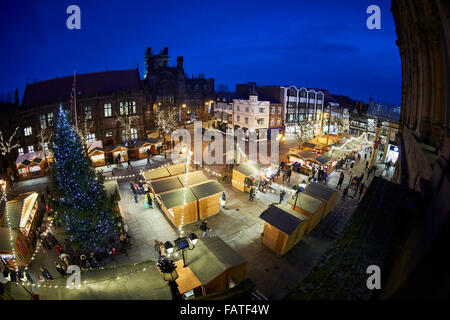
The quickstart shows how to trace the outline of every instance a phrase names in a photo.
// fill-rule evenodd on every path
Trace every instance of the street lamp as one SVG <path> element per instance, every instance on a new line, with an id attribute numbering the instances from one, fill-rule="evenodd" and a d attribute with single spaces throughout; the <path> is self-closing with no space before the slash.
<path id="1" fill-rule="evenodd" d="M 293 209 L 295 210 L 296 208 L 297 201 L 299 193 L 304 191 L 304 190 L 306 186 L 306 182 L 304 179 L 297 187 L 296 189 L 295 198 Z"/>
<path id="2" fill-rule="evenodd" d="M 164 248 L 168 254 L 172 253 L 174 249 L 174 247 L 170 241 L 166 241 L 164 244 Z"/>
<path id="3" fill-rule="evenodd" d="M 181 251 L 182 253 L 183 263 L 183 267 L 186 267 L 187 265 L 186 261 L 187 259 L 185 251 L 188 250 L 193 250 L 198 240 L 198 238 L 196 234 L 192 232 L 186 237 L 181 237 L 177 239 L 174 241 L 177 248 L 177 251 Z"/>
<path id="4" fill-rule="evenodd" d="M 164 280 L 167 281 L 171 291 L 173 301 L 174 300 L 182 300 L 182 297 L 178 289 L 178 285 L 176 282 L 179 276 L 176 270 L 177 267 L 173 261 L 167 258 L 163 258 L 165 259 L 159 261 L 157 265 L 159 269 Z"/>

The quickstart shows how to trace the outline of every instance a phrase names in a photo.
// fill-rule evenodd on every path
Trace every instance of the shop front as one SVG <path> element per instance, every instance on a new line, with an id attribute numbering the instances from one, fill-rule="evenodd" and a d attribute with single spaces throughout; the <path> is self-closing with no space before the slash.
<path id="1" fill-rule="evenodd" d="M 18 157 L 16 160 L 16 165 L 19 175 L 20 180 L 29 179 L 43 176 L 45 175 L 46 159 L 42 151 L 38 151 L 36 152 L 28 153 L 20 155 Z"/>
<path id="2" fill-rule="evenodd" d="M 122 145 L 117 145 L 112 148 L 111 153 L 113 157 L 114 163 L 116 163 L 118 159 L 118 158 L 120 154 L 120 158 L 119 162 L 127 162 L 128 160 L 128 148 Z"/>
<path id="3" fill-rule="evenodd" d="M 106 165 L 105 153 L 103 148 L 103 144 L 101 140 L 97 140 L 88 145 L 88 155 L 91 160 L 93 165 L 97 167 L 98 166 L 102 166 Z"/>

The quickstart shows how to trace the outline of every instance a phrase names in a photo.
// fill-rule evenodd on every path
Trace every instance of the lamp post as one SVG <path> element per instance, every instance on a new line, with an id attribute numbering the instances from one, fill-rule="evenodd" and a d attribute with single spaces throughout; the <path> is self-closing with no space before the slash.
<path id="1" fill-rule="evenodd" d="M 165 241 L 167 242 L 163 245 L 169 255 L 175 250 L 177 251 L 181 251 L 182 252 L 183 264 L 183 268 L 187 266 L 186 260 L 187 262 L 186 250 L 193 250 L 195 247 L 196 242 L 197 244 L 198 239 L 197 235 L 193 232 L 186 237 L 180 237 L 175 240 L 174 241 L 175 246 L 169 241 Z"/>
<path id="2" fill-rule="evenodd" d="M 171 259 L 165 258 L 158 263 L 158 267 L 164 280 L 167 281 L 171 291 L 173 301 L 174 300 L 182 300 L 182 296 L 179 291 L 178 289 L 178 285 L 176 282 L 179 276 L 176 270 L 177 267 Z"/>
<path id="3" fill-rule="evenodd" d="M 305 179 L 304 181 L 303 179 L 302 183 L 300 183 L 297 187 L 296 191 L 294 204 L 293 208 L 294 210 L 296 209 L 296 205 L 299 193 L 304 191 L 304 189 L 306 185 Z"/>

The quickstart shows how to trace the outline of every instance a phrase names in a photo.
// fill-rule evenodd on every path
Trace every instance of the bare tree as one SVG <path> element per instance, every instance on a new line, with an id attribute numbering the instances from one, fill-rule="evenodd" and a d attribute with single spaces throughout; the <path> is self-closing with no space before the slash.
<path id="1" fill-rule="evenodd" d="M 13 173 L 17 172 L 16 171 L 16 168 L 13 161 L 11 157 L 12 155 L 12 151 L 21 145 L 17 142 L 13 142 L 14 138 L 16 135 L 20 127 L 16 127 L 16 128 L 11 136 L 5 141 L 2 130 L 1 132 L 0 130 L 0 150 L 1 154 L 7 157 L 9 165 Z"/>
<path id="2" fill-rule="evenodd" d="M 122 128 L 122 136 L 126 142 L 131 142 L 132 133 L 132 129 L 136 129 L 140 119 L 140 117 L 136 115 L 125 115 L 121 116 L 116 113 L 116 115 L 115 113 L 116 118 L 113 123 L 113 125 L 117 126 L 118 128 Z"/>
<path id="3" fill-rule="evenodd" d="M 175 109 L 169 108 L 168 109 L 164 109 L 159 112 L 157 116 L 157 126 L 160 132 L 163 136 L 164 144 L 164 146 L 166 142 L 165 135 L 167 133 L 171 134 L 176 128 L 177 126 L 177 113 Z"/>
<path id="4" fill-rule="evenodd" d="M 48 127 L 47 129 L 41 130 L 40 131 L 38 135 L 38 139 L 40 147 L 44 154 L 45 160 L 48 167 L 47 154 L 48 144 L 49 144 L 53 135 L 53 133 Z"/>
<path id="5" fill-rule="evenodd" d="M 315 123 L 311 121 L 306 121 L 306 120 L 298 123 L 298 127 L 295 131 L 299 148 L 301 147 L 303 143 L 309 141 L 314 138 L 314 127 Z"/>
<path id="6" fill-rule="evenodd" d="M 86 120 L 82 121 L 80 117 L 78 117 L 78 128 L 74 125 L 72 125 L 72 127 L 75 132 L 79 137 L 82 142 L 84 150 L 87 155 L 88 152 L 87 145 L 87 141 L 88 135 L 92 133 L 93 125 L 92 121 Z"/>

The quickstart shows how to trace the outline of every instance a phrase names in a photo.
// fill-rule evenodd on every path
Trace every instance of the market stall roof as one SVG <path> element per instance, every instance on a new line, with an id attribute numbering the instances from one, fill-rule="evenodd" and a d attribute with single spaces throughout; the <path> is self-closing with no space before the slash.
<path id="1" fill-rule="evenodd" d="M 272 205 L 267 209 L 261 213 L 260 218 L 284 233 L 289 235 L 303 222 L 307 221 L 308 217 L 305 216 L 294 210 L 288 205 L 284 204 L 285 205 Z"/>
<path id="2" fill-rule="evenodd" d="M 190 188 L 194 195 L 199 199 L 205 198 L 219 193 L 222 193 L 224 190 L 223 186 L 217 181 L 216 180 L 212 180 L 204 183 L 198 184 Z"/>
<path id="3" fill-rule="evenodd" d="M 178 289 L 181 295 L 189 291 L 199 287 L 202 285 L 201 283 L 189 267 L 190 266 L 184 267 L 183 266 L 183 260 L 179 260 L 174 263 L 177 267 L 177 272 L 179 276 L 176 282 L 178 285 Z"/>
<path id="4" fill-rule="evenodd" d="M 308 194 L 316 195 L 323 199 L 329 200 L 333 195 L 336 191 L 324 185 L 318 183 L 312 182 L 305 188 L 305 192 L 310 193 Z"/>
<path id="5" fill-rule="evenodd" d="M 326 157 L 321 155 L 322 156 L 319 156 L 316 158 L 314 160 L 322 164 L 323 165 L 324 165 L 330 161 L 330 159 Z"/>
<path id="6" fill-rule="evenodd" d="M 159 194 L 160 197 L 167 209 L 173 208 L 178 206 L 192 202 L 197 201 L 197 199 L 190 189 L 188 188 L 181 188 L 175 190 Z M 186 199 L 186 201 L 183 200 Z"/>
<path id="7" fill-rule="evenodd" d="M 177 175 L 184 174 L 186 171 L 185 164 L 183 163 L 177 163 L 179 164 L 174 164 L 167 167 L 167 169 L 171 176 L 175 176 Z M 188 164 L 187 167 L 187 172 L 194 171 L 194 170 L 190 164 Z"/>
<path id="8" fill-rule="evenodd" d="M 10 236 L 12 235 L 13 239 L 13 244 L 15 241 L 14 239 L 17 239 L 18 231 L 17 229 L 11 229 L 11 231 L 6 227 L 0 227 L 0 251 L 2 251 L 12 253 L 11 242 Z"/>
<path id="9" fill-rule="evenodd" d="M 143 176 L 146 181 L 150 181 L 159 179 L 167 177 L 171 176 L 170 175 L 169 171 L 165 168 L 167 167 L 160 167 L 158 168 L 145 171 L 142 172 Z"/>
<path id="10" fill-rule="evenodd" d="M 20 222 L 22 215 L 22 211 L 24 204 L 25 199 L 34 194 L 35 194 L 37 198 L 37 193 L 33 192 L 26 192 L 28 193 L 23 193 L 19 195 L 13 199 L 8 201 L 5 207 L 5 218 L 7 214 L 9 218 L 9 226 L 12 228 L 19 228 Z M 8 219 L 7 219 L 3 219 L 2 227 L 8 227 Z"/>
<path id="11" fill-rule="evenodd" d="M 181 188 L 184 186 L 180 183 L 180 182 L 177 177 L 169 177 L 165 178 L 150 182 L 153 189 L 157 194 L 166 192 Z"/>
<path id="12" fill-rule="evenodd" d="M 316 144 L 315 144 L 308 142 L 304 142 L 302 145 L 302 147 L 315 148 L 316 148 Z"/>
<path id="13" fill-rule="evenodd" d="M 318 154 L 311 150 L 301 150 L 301 151 L 297 153 L 297 155 L 306 160 L 310 160 L 314 159 L 318 157 Z"/>
<path id="14" fill-rule="evenodd" d="M 247 262 L 225 242 L 220 237 L 214 236 L 216 237 L 207 237 L 198 239 L 195 249 L 189 252 L 189 267 L 204 286 L 219 276 L 229 268 L 241 265 Z"/>
<path id="15" fill-rule="evenodd" d="M 134 145 L 135 147 L 139 148 L 146 144 L 150 144 L 149 142 L 145 141 L 136 141 Z"/>
<path id="16" fill-rule="evenodd" d="M 235 168 L 235 170 L 241 173 L 245 176 L 248 177 L 248 176 L 252 176 L 259 173 L 261 166 L 259 163 L 247 161 L 247 162 L 244 163 L 239 165 Z"/>
<path id="17" fill-rule="evenodd" d="M 296 206 L 306 211 L 307 212 L 312 213 L 316 212 L 319 207 L 325 202 L 321 200 L 302 192 L 300 192 L 297 199 Z M 288 202 L 289 204 L 294 205 L 295 201 L 295 195 L 294 198 L 290 197 L 289 196 Z"/>
<path id="18" fill-rule="evenodd" d="M 208 179 L 204 173 L 202 172 L 204 171 L 198 170 L 200 171 L 189 172 L 186 174 L 182 174 L 177 176 L 182 185 L 186 187 L 191 186 L 202 183 L 208 181 Z"/>
<path id="19" fill-rule="evenodd" d="M 122 148 L 128 149 L 125 145 L 121 144 L 117 144 L 112 147 L 112 151 L 113 151 L 117 149 Z"/>
<path id="20" fill-rule="evenodd" d="M 97 140 L 87 144 L 88 148 L 88 152 L 89 154 L 95 151 L 100 150 L 98 151 L 103 151 L 103 142 L 101 140 Z"/>
<path id="21" fill-rule="evenodd" d="M 21 164 L 28 165 L 36 159 L 36 158 L 43 159 L 45 158 L 42 150 L 39 150 L 39 151 L 28 153 L 22 154 L 18 156 L 16 160 L 16 164 Z"/>

